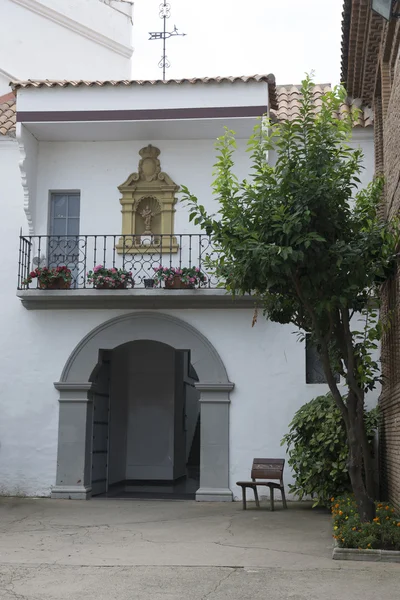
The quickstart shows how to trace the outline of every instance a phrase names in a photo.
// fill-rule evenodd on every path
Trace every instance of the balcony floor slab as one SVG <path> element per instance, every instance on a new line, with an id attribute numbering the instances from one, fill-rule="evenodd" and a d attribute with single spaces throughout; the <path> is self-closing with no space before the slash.
<path id="1" fill-rule="evenodd" d="M 21 301 L 24 307 L 29 310 L 38 310 L 51 309 L 55 310 L 82 309 L 203 309 L 246 309 L 253 308 L 255 304 L 255 298 L 249 295 L 233 297 L 223 289 L 191 289 L 181 290 L 147 289 L 105 290 L 85 289 L 63 290 L 50 290 L 30 289 L 17 291 L 17 296 Z"/>

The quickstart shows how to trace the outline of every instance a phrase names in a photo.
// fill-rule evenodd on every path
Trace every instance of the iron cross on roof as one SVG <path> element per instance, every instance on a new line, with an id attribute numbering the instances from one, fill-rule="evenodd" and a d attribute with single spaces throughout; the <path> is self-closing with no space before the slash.
<path id="1" fill-rule="evenodd" d="M 160 4 L 159 11 L 159 15 L 162 20 L 163 18 L 164 24 L 163 31 L 159 32 L 149 32 L 149 40 L 163 40 L 163 52 L 162 57 L 158 64 L 159 67 L 163 69 L 163 80 L 165 80 L 165 74 L 166 68 L 170 68 L 170 63 L 167 57 L 166 52 L 166 40 L 171 37 L 176 36 L 185 36 L 185 33 L 179 33 L 177 28 L 174 24 L 174 28 L 172 32 L 166 32 L 166 21 L 170 16 L 171 12 L 171 5 L 164 0 L 162 4 Z"/>

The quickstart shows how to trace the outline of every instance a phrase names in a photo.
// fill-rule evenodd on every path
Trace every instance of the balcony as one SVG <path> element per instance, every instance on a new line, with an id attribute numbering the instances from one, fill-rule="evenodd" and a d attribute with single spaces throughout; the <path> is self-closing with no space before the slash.
<path id="1" fill-rule="evenodd" d="M 17 295 L 27 309 L 119 308 L 126 309 L 220 308 L 252 308 L 255 300 L 250 296 L 240 296 L 234 299 L 223 287 L 208 266 L 208 261 L 217 255 L 210 237 L 204 234 L 157 235 L 148 236 L 115 235 L 44 236 L 20 236 Z M 160 267 L 181 269 L 197 267 L 207 280 L 188 289 L 166 289 L 165 284 L 156 280 L 154 270 Z M 99 289 L 89 282 L 86 274 L 99 265 L 112 269 L 123 269 L 131 274 L 130 280 L 123 289 Z M 42 289 L 36 277 L 27 283 L 30 272 L 39 267 L 55 268 L 65 266 L 71 271 L 71 280 L 69 289 Z"/>

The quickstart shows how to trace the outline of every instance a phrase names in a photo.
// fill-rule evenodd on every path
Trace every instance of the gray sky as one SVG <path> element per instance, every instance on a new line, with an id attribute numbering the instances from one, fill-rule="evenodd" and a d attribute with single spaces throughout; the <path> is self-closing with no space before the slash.
<path id="1" fill-rule="evenodd" d="M 167 71 L 167 78 L 226 75 L 251 75 L 257 73 L 274 73 L 278 84 L 299 83 L 305 72 L 315 71 L 315 81 L 321 83 L 338 83 L 340 78 L 340 53 L 342 0 L 169 0 L 171 7 L 171 17 L 167 20 L 168 31 L 176 25 L 181 32 L 187 33 L 186 37 L 176 37 L 167 42 L 167 54 L 172 65 Z M 159 17 L 159 6 L 162 0 L 136 0 L 134 8 L 134 33 L 133 78 L 161 78 L 162 74 L 157 65 L 162 53 L 162 41 L 148 41 L 148 31 L 162 31 L 163 22 Z"/>

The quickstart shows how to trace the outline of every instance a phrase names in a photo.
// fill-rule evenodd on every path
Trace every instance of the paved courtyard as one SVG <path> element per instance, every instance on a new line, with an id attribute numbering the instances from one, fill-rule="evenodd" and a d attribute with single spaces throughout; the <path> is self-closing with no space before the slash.
<path id="1" fill-rule="evenodd" d="M 398 599 L 400 576 L 400 564 L 331 561 L 332 541 L 329 516 L 326 512 L 313 510 L 308 505 L 290 504 L 287 512 L 279 507 L 273 514 L 266 509 L 257 510 L 250 504 L 249 510 L 243 512 L 239 503 L 200 503 L 180 501 L 138 501 L 94 500 L 86 502 L 39 499 L 4 499 L 0 500 L 0 600 L 92 600 L 225 600 L 229 599 L 298 600 L 373 600 L 377 598 Z"/>

